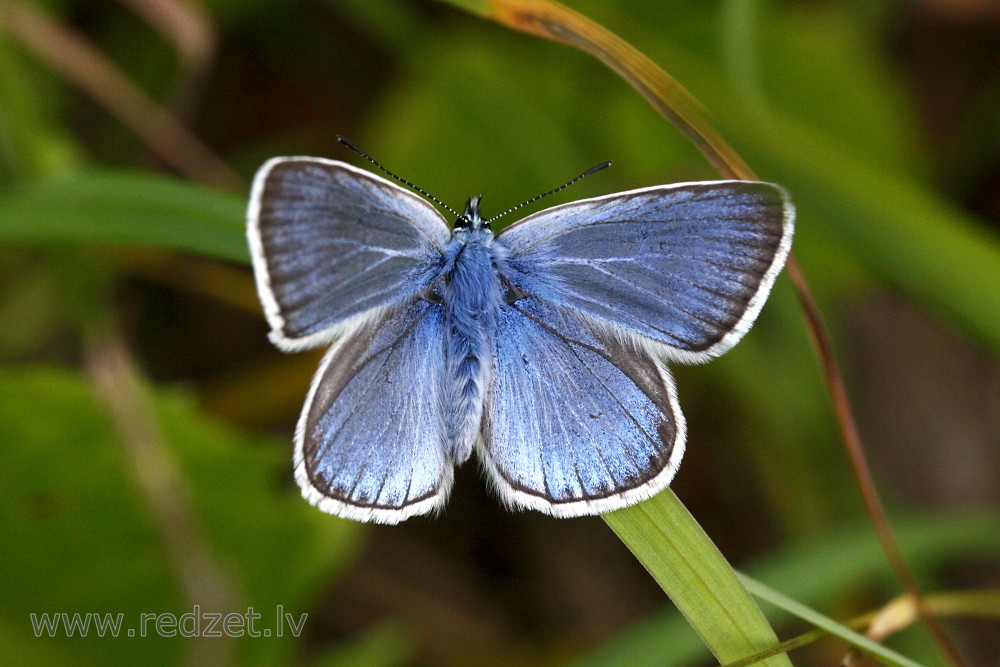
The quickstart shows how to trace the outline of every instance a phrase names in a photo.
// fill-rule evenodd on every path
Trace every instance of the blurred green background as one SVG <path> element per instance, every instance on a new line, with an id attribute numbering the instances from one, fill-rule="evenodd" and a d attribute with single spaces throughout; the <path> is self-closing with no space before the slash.
<path id="1" fill-rule="evenodd" d="M 585 54 L 507 30 L 431 0 L 179 0 L 103 2 L 3 0 L 0 5 L 0 634 L 2 664 L 565 664 L 711 665 L 709 654 L 632 556 L 599 518 L 567 520 L 505 512 L 471 463 L 460 470 L 445 514 L 392 527 L 366 527 L 323 515 L 300 500 L 291 475 L 291 434 L 319 354 L 282 355 L 268 344 L 241 231 L 248 184 L 256 168 L 271 155 L 317 155 L 358 162 L 334 137 L 345 133 L 393 170 L 454 206 L 480 192 L 489 216 L 610 158 L 615 166 L 549 199 L 547 204 L 654 184 L 716 177 L 700 155 L 619 79 Z M 875 473 L 907 558 L 926 591 L 1000 589 L 1000 243 L 1000 8 L 989 0 L 822 1 L 574 0 L 571 4 L 647 53 L 702 101 L 718 127 L 762 178 L 787 185 L 799 209 L 795 250 L 832 330 Z M 734 351 L 704 367 L 674 369 L 689 427 L 688 452 L 673 489 L 732 563 L 790 596 L 841 620 L 876 609 L 900 592 L 872 535 L 838 437 L 821 375 L 791 285 L 781 276 L 755 328 Z M 128 628 L 144 613 L 184 614 L 195 608 L 262 615 L 259 627 L 274 628 L 276 612 L 308 615 L 302 636 L 223 638 L 35 637 L 32 613 L 123 613 Z M 996 605 L 992 619 L 945 616 L 943 623 L 972 664 L 1000 664 Z M 925 631 L 915 626 L 889 639 L 889 645 L 924 664 L 939 660 Z M 797 664 L 834 664 L 847 648 L 831 639 L 791 655 Z M 809 628 L 774 612 L 774 627 L 784 639 Z"/>

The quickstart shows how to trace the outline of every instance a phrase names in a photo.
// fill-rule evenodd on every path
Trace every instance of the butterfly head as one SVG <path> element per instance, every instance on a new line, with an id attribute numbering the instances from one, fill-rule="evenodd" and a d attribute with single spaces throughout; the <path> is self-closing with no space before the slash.
<path id="1" fill-rule="evenodd" d="M 483 229 L 490 231 L 490 221 L 481 217 L 480 208 L 481 194 L 468 198 L 465 209 L 462 215 L 458 218 L 454 224 L 454 230 L 469 230 L 473 231 Z"/>

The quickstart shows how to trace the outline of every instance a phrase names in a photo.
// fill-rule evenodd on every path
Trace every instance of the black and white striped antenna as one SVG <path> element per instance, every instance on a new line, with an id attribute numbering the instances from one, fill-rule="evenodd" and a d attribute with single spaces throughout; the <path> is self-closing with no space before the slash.
<path id="1" fill-rule="evenodd" d="M 453 214 L 456 218 L 461 217 L 457 212 L 442 201 L 418 186 L 398 176 L 383 166 L 353 142 L 344 136 L 338 135 L 337 137 L 338 141 L 358 154 L 374 165 L 380 170 L 395 180 L 409 187 Z"/>
<path id="2" fill-rule="evenodd" d="M 560 186 L 551 190 L 531 198 L 524 202 L 484 221 L 484 224 L 490 224 L 495 220 L 521 208 L 537 201 L 549 195 L 556 193 L 585 178 L 605 168 L 611 166 L 612 161 L 606 161 L 591 168 Z"/>
<path id="3" fill-rule="evenodd" d="M 339 142 L 355 152 L 371 163 L 388 176 L 414 190 L 451 213 L 457 218 L 462 217 L 459 213 L 437 198 L 418 186 L 398 176 L 383 166 L 352 141 L 339 134 L 337 138 Z M 594 166 L 558 187 L 531 198 L 495 216 L 483 221 L 483 224 L 488 225 L 494 221 L 519 209 L 552 194 L 556 193 L 597 172 L 612 165 L 612 161 L 606 161 Z"/>

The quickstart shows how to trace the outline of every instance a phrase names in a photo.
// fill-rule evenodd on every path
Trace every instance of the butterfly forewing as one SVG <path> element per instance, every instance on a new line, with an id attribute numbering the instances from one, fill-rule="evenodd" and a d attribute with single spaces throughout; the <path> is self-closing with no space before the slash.
<path id="1" fill-rule="evenodd" d="M 699 362 L 728 350 L 749 329 L 787 256 L 793 227 L 793 209 L 781 187 L 759 182 L 725 181 L 653 187 L 558 206 L 527 217 L 501 233 L 497 240 L 512 251 L 505 268 L 507 280 L 546 303 L 576 310 L 627 337 L 637 336 L 656 343 L 662 355 L 684 362 Z"/>
<path id="2" fill-rule="evenodd" d="M 494 339 L 493 384 L 485 399 L 481 458 L 501 496 L 513 507 L 534 509 L 562 517 L 596 514 L 633 504 L 664 488 L 676 472 L 684 447 L 684 422 L 676 401 L 673 383 L 665 368 L 643 351 L 592 330 L 584 320 L 529 297 L 502 307 Z"/>
<path id="3" fill-rule="evenodd" d="M 384 308 L 406 302 L 436 276 L 443 248 L 451 236 L 448 226 L 432 206 L 411 192 L 346 164 L 315 158 L 275 158 L 263 166 L 255 178 L 249 211 L 248 235 L 252 251 L 258 288 L 272 330 L 271 339 L 283 349 L 296 350 L 329 342 L 336 334 L 348 330 L 351 324 Z"/>
<path id="4" fill-rule="evenodd" d="M 453 480 L 453 463 L 445 454 L 441 407 L 444 385 L 444 325 L 441 305 L 418 300 L 406 309 L 383 314 L 371 324 L 344 335 L 327 354 L 313 382 L 296 434 L 296 477 L 307 499 L 325 511 L 351 519 L 390 523 L 434 510 L 444 504 Z"/>

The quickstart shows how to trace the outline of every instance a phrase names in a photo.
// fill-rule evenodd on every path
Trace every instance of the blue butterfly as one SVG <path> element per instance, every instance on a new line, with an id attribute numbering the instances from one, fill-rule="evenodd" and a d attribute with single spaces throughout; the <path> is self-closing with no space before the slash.
<path id="1" fill-rule="evenodd" d="M 729 350 L 751 327 L 789 253 L 795 211 L 782 187 L 762 182 L 722 181 L 655 186 L 563 204 L 526 217 L 495 236 L 480 212 L 480 197 L 472 197 L 451 228 L 432 204 L 409 190 L 343 162 L 309 157 L 278 157 L 265 162 L 255 177 L 248 213 L 248 234 L 257 286 L 275 345 L 290 352 L 333 343 L 313 380 L 295 434 L 295 476 L 305 498 L 323 511 L 353 520 L 392 524 L 443 508 L 452 486 L 454 470 L 476 451 L 487 477 L 506 505 L 566 518 L 612 511 L 645 500 L 669 485 L 677 470 L 685 447 L 685 423 L 665 361 L 700 363 Z"/>

